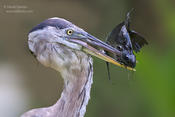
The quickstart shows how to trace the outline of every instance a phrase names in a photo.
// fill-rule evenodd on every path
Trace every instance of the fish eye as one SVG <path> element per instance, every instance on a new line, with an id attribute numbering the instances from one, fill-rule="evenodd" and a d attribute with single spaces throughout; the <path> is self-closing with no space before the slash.
<path id="1" fill-rule="evenodd" d="M 70 29 L 66 31 L 67 36 L 68 35 L 72 35 L 74 31 L 71 29 Z"/>
<path id="2" fill-rule="evenodd" d="M 122 46 L 118 45 L 117 48 L 119 51 L 123 51 L 123 50 Z"/>

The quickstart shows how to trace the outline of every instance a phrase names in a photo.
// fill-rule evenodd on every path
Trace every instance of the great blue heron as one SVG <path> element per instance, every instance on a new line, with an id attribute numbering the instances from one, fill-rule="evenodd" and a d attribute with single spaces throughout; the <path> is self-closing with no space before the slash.
<path id="1" fill-rule="evenodd" d="M 92 59 L 90 55 L 93 55 L 108 62 L 121 66 L 118 62 L 113 59 L 105 54 L 103 50 L 113 53 L 118 54 L 116 55 L 121 56 L 120 51 L 105 43 L 96 38 L 77 26 L 66 20 L 61 18 L 51 18 L 44 21 L 32 29 L 29 34 L 28 39 L 28 43 L 30 51 L 34 54 L 38 61 L 45 66 L 50 67 L 54 69 L 60 73 L 64 80 L 64 88 L 60 98 L 54 105 L 49 107 L 36 109 L 31 110 L 23 114 L 22 117 L 83 117 L 85 113 L 86 109 L 86 105 L 87 105 L 90 98 L 90 91 L 92 82 L 93 72 L 93 63 Z M 132 68 L 127 67 L 131 70 Z"/>

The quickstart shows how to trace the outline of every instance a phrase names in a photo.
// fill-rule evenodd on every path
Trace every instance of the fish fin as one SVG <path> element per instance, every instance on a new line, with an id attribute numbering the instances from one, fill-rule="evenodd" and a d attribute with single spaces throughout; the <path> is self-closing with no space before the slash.
<path id="1" fill-rule="evenodd" d="M 109 63 L 107 62 L 106 61 L 108 75 L 108 79 L 111 80 L 109 67 Z"/>
<path id="2" fill-rule="evenodd" d="M 131 37 L 131 41 L 133 49 L 136 53 L 140 51 L 140 50 L 144 45 L 148 45 L 148 43 L 146 39 L 138 33 L 132 30 L 133 31 L 129 31 L 130 37 Z"/>

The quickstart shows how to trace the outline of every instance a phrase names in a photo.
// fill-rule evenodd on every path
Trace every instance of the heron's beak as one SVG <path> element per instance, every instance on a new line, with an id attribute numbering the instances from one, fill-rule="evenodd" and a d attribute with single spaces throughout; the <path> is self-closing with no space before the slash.
<path id="1" fill-rule="evenodd" d="M 128 66 L 126 66 L 122 64 L 121 64 L 114 59 L 107 55 L 106 54 L 104 51 L 104 50 L 111 53 L 114 53 L 119 56 L 122 56 L 121 52 L 104 42 L 91 35 L 87 33 L 85 33 L 81 34 L 83 33 L 76 35 L 75 38 L 71 38 L 70 41 L 78 44 L 82 46 L 83 47 L 83 51 L 85 51 L 85 52 L 97 57 L 105 61 L 116 65 L 120 67 L 125 68 L 129 70 L 135 71 L 135 69 Z"/>

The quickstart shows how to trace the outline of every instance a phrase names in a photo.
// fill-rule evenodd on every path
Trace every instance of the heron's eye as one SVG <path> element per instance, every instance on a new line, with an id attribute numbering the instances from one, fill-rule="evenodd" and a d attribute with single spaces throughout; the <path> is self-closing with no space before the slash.
<path id="1" fill-rule="evenodd" d="M 74 31 L 72 29 L 68 29 L 70 30 L 67 30 L 66 34 L 67 32 L 67 35 L 72 35 Z"/>

